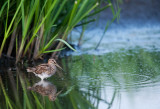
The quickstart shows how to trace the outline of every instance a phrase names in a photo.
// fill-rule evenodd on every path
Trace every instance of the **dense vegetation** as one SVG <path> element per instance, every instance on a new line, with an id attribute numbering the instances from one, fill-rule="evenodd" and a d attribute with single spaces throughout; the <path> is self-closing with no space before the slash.
<path id="1" fill-rule="evenodd" d="M 53 53 L 52 55 L 53 57 L 56 53 L 65 48 L 62 48 L 64 43 L 71 48 L 67 42 L 65 41 L 72 30 L 75 27 L 90 23 L 95 19 L 93 16 L 104 10 L 109 7 L 113 8 L 112 9 L 114 15 L 114 10 L 110 0 L 106 1 L 107 0 L 2 0 L 0 3 L 0 26 L 1 30 L 0 35 L 0 43 L 1 41 L 0 50 L 0 58 L 2 53 L 7 55 L 9 57 L 11 56 L 16 58 L 17 63 L 21 59 L 25 57 L 35 59 L 39 58 L 46 53 Z"/>

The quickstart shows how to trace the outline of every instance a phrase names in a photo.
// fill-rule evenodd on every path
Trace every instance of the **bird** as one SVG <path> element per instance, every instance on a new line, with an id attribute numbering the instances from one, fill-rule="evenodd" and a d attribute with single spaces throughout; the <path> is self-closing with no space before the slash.
<path id="1" fill-rule="evenodd" d="M 32 87 L 30 86 L 26 89 L 33 91 L 34 91 L 42 95 L 43 96 L 48 96 L 49 100 L 51 101 L 55 101 L 56 97 L 62 92 L 62 90 L 58 92 L 57 93 L 57 89 L 55 85 L 47 81 L 42 80 L 40 81 L 39 82 L 34 84 Z"/>
<path id="2" fill-rule="evenodd" d="M 55 73 L 57 69 L 57 67 L 63 70 L 57 63 L 54 59 L 50 59 L 49 58 L 48 63 L 38 65 L 38 66 L 33 67 L 29 67 L 27 68 L 27 72 L 32 72 L 36 75 L 34 76 L 39 76 L 37 77 L 41 78 L 41 80 L 48 78 L 55 74 Z"/>

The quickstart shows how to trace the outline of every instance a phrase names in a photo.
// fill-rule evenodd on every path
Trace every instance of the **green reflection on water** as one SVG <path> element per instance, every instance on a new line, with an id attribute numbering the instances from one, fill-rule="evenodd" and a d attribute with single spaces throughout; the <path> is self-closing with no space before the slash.
<path id="1" fill-rule="evenodd" d="M 106 80 L 114 81 L 118 84 L 121 84 L 118 82 L 120 82 L 124 81 L 126 84 L 129 83 L 141 82 L 143 78 L 145 82 L 146 80 L 150 79 L 151 81 L 153 78 L 153 81 L 155 77 L 159 75 L 159 69 L 160 57 L 158 52 L 147 52 L 143 50 L 136 51 L 130 50 L 126 52 L 109 53 L 101 56 L 87 55 L 78 56 L 70 57 L 66 59 L 68 64 L 67 65 L 69 70 L 68 71 L 70 74 L 71 78 L 77 80 L 81 81 L 85 81 L 87 86 L 91 86 L 93 86 L 89 84 L 87 85 L 87 83 L 95 81 L 96 83 L 99 82 L 105 83 L 104 81 Z M 119 79 L 122 81 L 117 81 L 117 79 Z"/>
<path id="2" fill-rule="evenodd" d="M 39 82 L 39 78 L 35 77 L 33 73 L 27 73 L 23 68 L 17 67 L 16 71 L 0 70 L 0 103 L 0 108 L 5 109 L 3 108 L 26 109 L 33 109 L 31 108 L 44 109 L 89 109 L 100 108 L 99 106 L 102 102 L 108 109 L 112 107 L 116 99 L 121 99 L 118 97 L 122 91 L 127 93 L 130 90 L 137 90 L 146 87 L 152 86 L 160 80 L 160 67 L 159 69 L 160 61 L 160 52 L 148 52 L 141 49 L 135 49 L 137 50 L 132 50 L 110 53 L 98 56 L 99 55 L 90 55 L 72 56 L 66 57 L 61 59 L 61 64 L 66 72 L 61 72 L 59 71 L 45 82 L 49 84 L 47 88 L 43 88 L 44 82 L 43 85 L 35 84 Z"/>

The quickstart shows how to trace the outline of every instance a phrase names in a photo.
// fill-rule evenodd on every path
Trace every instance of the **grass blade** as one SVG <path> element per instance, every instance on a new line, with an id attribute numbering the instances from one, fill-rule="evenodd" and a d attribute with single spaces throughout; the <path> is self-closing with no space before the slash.
<path id="1" fill-rule="evenodd" d="M 3 5 L 0 11 L 0 18 L 2 14 L 4 9 L 7 4 L 8 1 L 6 1 Z"/>
<path id="2" fill-rule="evenodd" d="M 64 48 L 53 50 L 45 51 L 42 53 L 49 53 L 53 52 L 60 51 L 65 49 L 65 46 Z"/>
<path id="3" fill-rule="evenodd" d="M 77 51 L 75 49 L 68 44 L 65 40 L 61 39 L 56 39 L 57 41 L 61 41 L 62 42 L 66 45 L 71 49 L 74 51 Z"/>

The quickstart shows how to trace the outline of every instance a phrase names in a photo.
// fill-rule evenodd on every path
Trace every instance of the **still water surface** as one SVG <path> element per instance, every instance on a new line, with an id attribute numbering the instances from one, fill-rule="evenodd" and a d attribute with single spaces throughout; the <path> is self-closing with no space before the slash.
<path id="1" fill-rule="evenodd" d="M 78 56 L 70 56 L 63 58 L 58 62 L 63 68 L 65 72 L 59 71 L 52 77 L 44 81 L 42 81 L 33 74 L 31 73 L 27 73 L 25 69 L 28 65 L 19 66 L 14 70 L 10 71 L 2 66 L 0 69 L 0 109 L 11 108 L 19 109 L 26 108 L 34 108 L 41 109 L 39 108 L 52 109 L 160 109 L 160 66 L 160 52 L 156 51 L 148 51 L 138 48 L 134 48 L 136 49 L 124 50 L 113 52 L 107 53 L 103 55 L 89 55 L 85 54 Z"/>

